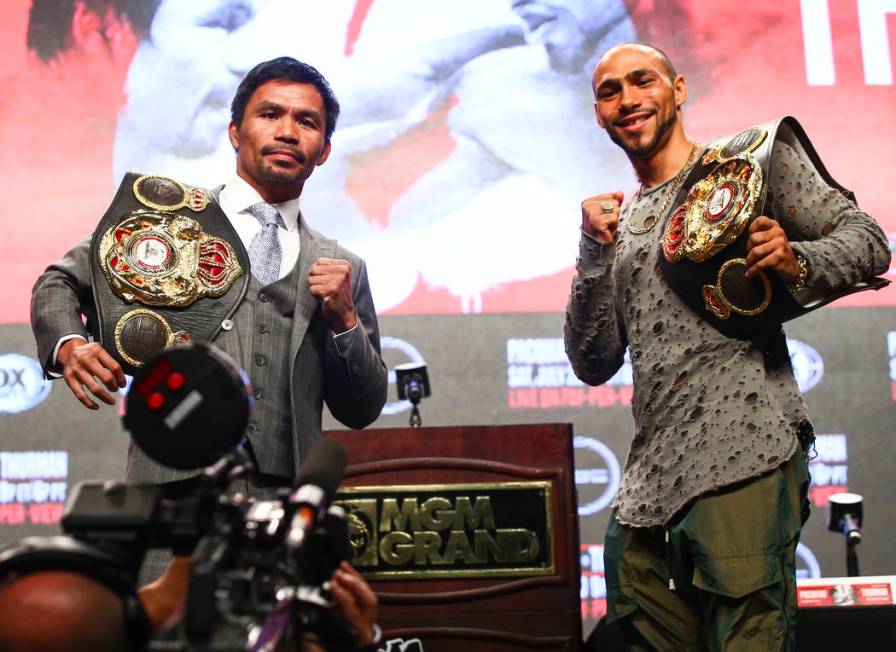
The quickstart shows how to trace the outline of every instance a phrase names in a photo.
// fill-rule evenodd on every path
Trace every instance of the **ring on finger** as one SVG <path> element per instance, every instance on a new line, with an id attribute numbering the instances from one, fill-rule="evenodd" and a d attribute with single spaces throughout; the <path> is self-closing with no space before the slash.
<path id="1" fill-rule="evenodd" d="M 615 203 L 610 200 L 603 200 L 600 205 L 601 209 L 603 213 L 611 213 L 615 208 Z"/>

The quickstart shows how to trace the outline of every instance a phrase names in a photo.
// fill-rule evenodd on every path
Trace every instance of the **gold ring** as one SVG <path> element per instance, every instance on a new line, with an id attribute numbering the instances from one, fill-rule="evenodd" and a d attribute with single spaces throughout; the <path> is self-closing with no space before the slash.
<path id="1" fill-rule="evenodd" d="M 616 206 L 614 201 L 608 200 L 603 200 L 600 205 L 603 213 L 610 213 L 614 211 Z"/>

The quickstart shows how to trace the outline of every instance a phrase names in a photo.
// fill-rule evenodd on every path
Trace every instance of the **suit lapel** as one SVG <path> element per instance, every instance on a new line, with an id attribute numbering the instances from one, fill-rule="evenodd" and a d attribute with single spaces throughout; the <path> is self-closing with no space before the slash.
<path id="1" fill-rule="evenodd" d="M 335 256 L 336 248 L 336 242 L 308 229 L 300 212 L 299 217 L 300 243 L 296 299 L 290 343 L 291 358 L 290 365 L 290 377 L 292 377 L 298 351 L 313 316 L 318 307 L 318 303 L 311 294 L 307 282 L 311 266 L 321 257 L 331 258 Z"/>

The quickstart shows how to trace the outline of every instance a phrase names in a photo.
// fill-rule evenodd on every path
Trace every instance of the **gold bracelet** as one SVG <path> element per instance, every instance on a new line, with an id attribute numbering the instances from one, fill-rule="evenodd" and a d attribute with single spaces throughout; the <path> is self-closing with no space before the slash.
<path id="1" fill-rule="evenodd" d="M 806 280 L 808 275 L 808 263 L 805 257 L 796 252 L 795 256 L 798 266 L 798 274 L 795 280 L 786 284 L 789 291 L 792 294 L 800 290 L 804 289 Z"/>

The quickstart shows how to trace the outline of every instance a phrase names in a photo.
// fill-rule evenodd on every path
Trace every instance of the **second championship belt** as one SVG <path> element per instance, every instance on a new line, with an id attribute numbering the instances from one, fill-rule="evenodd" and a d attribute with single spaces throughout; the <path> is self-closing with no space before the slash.
<path id="1" fill-rule="evenodd" d="M 748 340 L 762 333 L 779 331 L 782 323 L 848 294 L 865 289 L 878 289 L 888 281 L 876 279 L 827 296 L 822 300 L 805 306 L 796 301 L 785 283 L 775 272 L 758 271 L 752 278 L 745 275 L 750 223 L 764 212 L 773 145 L 777 138 L 803 154 L 827 183 L 854 202 L 854 196 L 830 176 L 798 122 L 793 117 L 785 117 L 762 125 L 751 127 L 733 136 L 712 143 L 690 173 L 665 220 L 658 260 L 659 266 L 669 286 L 695 312 L 726 336 Z"/>
<path id="2" fill-rule="evenodd" d="M 203 189 L 190 187 L 167 177 L 129 173 L 124 177 L 113 201 L 94 233 L 90 247 L 91 277 L 102 345 L 119 361 L 126 373 L 131 374 L 159 351 L 174 344 L 211 340 L 228 324 L 248 286 L 248 256 L 229 220 L 218 205 Z"/>

